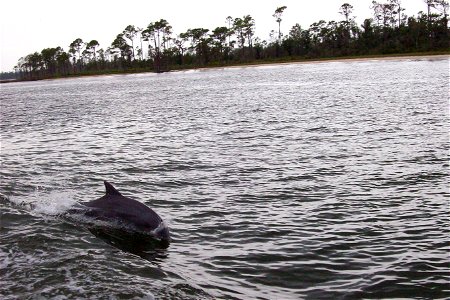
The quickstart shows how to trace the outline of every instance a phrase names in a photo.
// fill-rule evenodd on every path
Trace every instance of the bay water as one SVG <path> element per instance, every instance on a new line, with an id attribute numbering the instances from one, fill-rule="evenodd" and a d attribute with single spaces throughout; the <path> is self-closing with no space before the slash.
<path id="1" fill-rule="evenodd" d="M 0 295 L 2 299 L 325 299 L 393 298 L 449 299 L 449 57 L 420 58 L 292 64 L 201 70 L 155 74 L 118 75 L 2 84 L 0 94 L 1 161 L 0 176 Z M 93 200 L 104 195 L 103 180 L 108 180 L 123 194 L 149 205 L 169 224 L 173 240 L 168 249 L 155 255 L 140 256 L 119 249 L 96 237 L 79 224 L 65 220 L 61 215 L 76 203 Z"/>

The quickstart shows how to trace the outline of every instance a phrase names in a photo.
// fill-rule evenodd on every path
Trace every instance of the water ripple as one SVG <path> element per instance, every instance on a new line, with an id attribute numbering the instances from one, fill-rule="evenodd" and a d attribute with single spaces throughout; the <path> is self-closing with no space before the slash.
<path id="1" fill-rule="evenodd" d="M 0 257 L 1 299 L 68 298 L 133 299 L 320 299 L 397 298 L 440 299 L 449 298 L 448 237 L 448 149 L 448 60 L 419 60 L 379 61 L 276 66 L 188 72 L 83 78 L 2 85 L 0 93 L 1 166 L 0 171 L 1 236 Z M 58 216 L 76 202 L 93 200 L 103 194 L 102 179 L 113 181 L 123 193 L 151 206 L 168 221 L 174 240 L 165 254 L 141 257 L 122 251 L 96 238 L 83 228 Z"/>

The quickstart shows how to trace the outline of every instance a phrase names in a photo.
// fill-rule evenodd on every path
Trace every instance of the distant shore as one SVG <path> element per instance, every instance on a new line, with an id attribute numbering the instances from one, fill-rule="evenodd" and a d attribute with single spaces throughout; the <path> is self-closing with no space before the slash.
<path id="1" fill-rule="evenodd" d="M 383 55 L 367 55 L 359 56 L 337 57 L 310 59 L 295 59 L 265 60 L 267 61 L 260 60 L 256 61 L 230 64 L 205 66 L 194 66 L 182 68 L 174 68 L 166 72 L 176 72 L 194 70 L 222 69 L 227 68 L 235 68 L 252 67 L 274 65 L 303 64 L 308 64 L 334 62 L 352 62 L 378 60 L 408 60 L 418 58 L 424 59 L 445 58 L 450 58 L 450 52 L 424 52 L 422 53 L 407 53 Z M 77 74 L 72 74 L 68 76 L 39 79 L 33 81 L 49 80 L 68 79 L 72 78 L 105 76 L 150 73 L 156 73 L 150 69 L 140 69 L 138 70 L 110 71 L 100 72 L 89 72 Z M 0 80 L 0 83 L 12 83 L 32 81 L 33 80 L 19 80 L 9 79 L 7 80 Z"/>
<path id="2" fill-rule="evenodd" d="M 272 65 L 306 64 L 322 63 L 335 62 L 356 62 L 360 61 L 383 60 L 408 60 L 418 58 L 424 59 L 443 58 L 450 58 L 450 53 L 414 53 L 410 54 L 381 55 L 359 56 L 327 58 L 312 59 L 298 60 L 274 61 L 270 61 L 266 62 L 262 61 L 252 62 L 243 64 L 239 64 L 224 66 L 209 66 L 194 68 L 195 70 L 202 69 L 233 68 L 252 67 Z M 176 71 L 184 71 L 190 69 L 183 69 L 181 70 L 173 70 Z"/>

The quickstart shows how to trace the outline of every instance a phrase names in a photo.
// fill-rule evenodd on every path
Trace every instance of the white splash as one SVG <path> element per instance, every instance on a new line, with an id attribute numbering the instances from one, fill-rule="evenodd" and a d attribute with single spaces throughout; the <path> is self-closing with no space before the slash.
<path id="1" fill-rule="evenodd" d="M 78 203 L 76 202 L 74 195 L 75 194 L 73 191 L 61 190 L 55 190 L 51 191 L 36 189 L 36 191 L 24 199 L 23 197 L 11 197 L 10 200 L 13 203 L 29 209 L 32 214 L 41 215 L 55 216 L 63 213 Z"/>

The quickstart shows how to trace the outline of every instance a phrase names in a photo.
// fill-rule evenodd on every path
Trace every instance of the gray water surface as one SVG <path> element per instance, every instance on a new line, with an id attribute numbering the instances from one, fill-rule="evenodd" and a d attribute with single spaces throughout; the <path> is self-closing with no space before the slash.
<path id="1" fill-rule="evenodd" d="M 421 59 L 281 65 L 156 74 L 122 75 L 7 84 L 0 85 L 1 112 L 0 225 L 0 295 L 2 299 L 68 298 L 135 299 L 268 299 L 449 298 L 449 159 L 449 60 L 445 58 Z M 167 251 L 145 257 L 122 251 L 97 238 L 83 227 L 59 217 L 74 203 L 96 199 L 104 194 L 103 180 L 109 180 L 125 195 L 146 203 L 161 215 L 170 226 L 173 240 Z"/>

